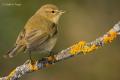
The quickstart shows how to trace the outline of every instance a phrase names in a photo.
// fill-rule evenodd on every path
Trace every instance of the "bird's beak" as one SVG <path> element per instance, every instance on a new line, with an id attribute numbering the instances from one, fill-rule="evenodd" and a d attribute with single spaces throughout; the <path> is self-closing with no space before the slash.
<path id="1" fill-rule="evenodd" d="M 56 10 L 57 13 L 62 14 L 66 12 L 63 10 Z"/>
<path id="2" fill-rule="evenodd" d="M 59 10 L 59 13 L 63 14 L 63 13 L 67 12 L 63 10 Z"/>

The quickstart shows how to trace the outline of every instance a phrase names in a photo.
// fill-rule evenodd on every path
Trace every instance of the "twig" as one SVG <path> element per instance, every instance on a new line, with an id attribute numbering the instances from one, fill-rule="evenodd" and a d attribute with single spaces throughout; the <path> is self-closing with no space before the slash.
<path id="1" fill-rule="evenodd" d="M 46 57 L 36 61 L 33 61 L 35 62 L 31 64 L 31 62 L 32 61 L 28 60 L 23 64 L 17 67 L 7 76 L 0 78 L 0 80 L 16 80 L 23 76 L 24 75 L 30 72 L 32 72 L 40 70 L 56 63 L 57 62 L 73 57 L 76 55 L 83 53 L 84 54 L 90 53 L 90 52 L 95 50 L 101 47 L 106 44 L 111 43 L 119 34 L 120 36 L 120 22 L 118 22 L 118 23 L 114 25 L 112 29 L 109 30 L 106 34 L 101 37 L 100 37 L 95 40 L 91 42 L 87 43 L 85 41 L 81 41 L 68 48 L 64 50 L 63 50 L 57 54 L 55 55 Z"/>

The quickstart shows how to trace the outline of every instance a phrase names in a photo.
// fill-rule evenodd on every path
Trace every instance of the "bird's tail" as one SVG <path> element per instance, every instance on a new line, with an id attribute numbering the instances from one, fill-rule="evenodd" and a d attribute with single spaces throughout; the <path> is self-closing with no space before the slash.
<path id="1" fill-rule="evenodd" d="M 16 46 L 9 50 L 8 51 L 5 55 L 2 56 L 5 58 L 12 58 L 13 57 L 18 53 L 25 50 L 25 46 L 20 45 L 16 45 Z"/>

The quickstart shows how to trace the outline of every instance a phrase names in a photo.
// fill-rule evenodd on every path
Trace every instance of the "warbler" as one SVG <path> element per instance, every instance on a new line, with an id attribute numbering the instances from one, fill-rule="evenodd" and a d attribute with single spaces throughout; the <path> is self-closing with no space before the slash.
<path id="1" fill-rule="evenodd" d="M 6 55 L 3 56 L 7 58 L 11 58 L 13 57 L 17 54 L 21 52 L 26 52 L 24 53 L 28 52 L 30 54 L 31 52 L 38 51 L 41 53 L 44 52 L 51 52 L 56 43 L 57 39 L 58 31 L 58 22 L 60 17 L 64 12 L 63 10 L 59 10 L 57 6 L 52 4 L 48 4 L 44 5 L 29 19 L 22 30 L 18 36 L 18 37 L 15 44 L 14 43 L 14 47 L 10 50 L 8 51 Z"/>

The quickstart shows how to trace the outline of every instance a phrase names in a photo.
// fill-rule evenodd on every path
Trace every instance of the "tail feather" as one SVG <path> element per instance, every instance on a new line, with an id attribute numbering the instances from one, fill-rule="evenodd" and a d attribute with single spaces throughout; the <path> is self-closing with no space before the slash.
<path id="1" fill-rule="evenodd" d="M 23 46 L 16 46 L 14 47 L 7 52 L 3 57 L 6 58 L 12 58 L 18 53 L 24 50 L 25 47 Z"/>

